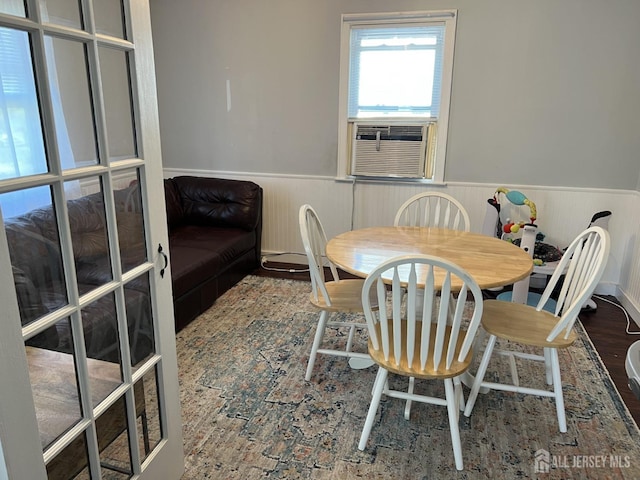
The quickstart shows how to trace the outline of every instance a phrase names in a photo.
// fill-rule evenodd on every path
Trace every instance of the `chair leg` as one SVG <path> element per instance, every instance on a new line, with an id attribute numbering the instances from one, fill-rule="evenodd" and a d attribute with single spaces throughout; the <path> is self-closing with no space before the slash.
<path id="1" fill-rule="evenodd" d="M 410 419 L 410 414 L 412 402 L 412 400 L 407 400 L 406 402 L 404 416 L 405 419 L 408 420 Z M 409 377 L 409 384 L 407 392 L 412 395 L 414 392 L 415 378 L 413 377 Z"/>
<path id="2" fill-rule="evenodd" d="M 315 363 L 317 352 L 320 346 L 324 334 L 327 321 L 328 313 L 327 311 L 323 310 L 320 314 L 314 339 L 308 362 L 308 364 L 305 376 L 305 380 L 308 381 L 310 380 L 312 371 Z"/>
<path id="3" fill-rule="evenodd" d="M 378 368 L 372 389 L 371 394 L 373 396 L 377 387 L 378 383 L 379 382 L 382 375 L 382 373 L 383 369 L 379 368 Z M 386 378 L 385 380 L 383 383 L 387 382 L 386 381 Z M 384 386 L 383 389 L 384 391 Z"/>
<path id="4" fill-rule="evenodd" d="M 552 363 L 549 349 L 545 348 L 544 348 L 545 368 L 546 379 L 547 385 L 552 385 L 553 383 L 552 368 Z"/>
<path id="5" fill-rule="evenodd" d="M 379 378 L 376 379 L 375 388 L 369 409 L 361 435 L 358 446 L 358 450 L 364 450 L 366 446 L 373 424 L 387 379 L 388 371 L 379 366 Z"/>
<path id="6" fill-rule="evenodd" d="M 459 411 L 464 411 L 465 407 L 464 395 L 463 392 L 461 380 L 461 376 L 458 376 L 453 379 L 455 389 L 456 399 L 456 403 L 457 403 L 459 407 Z"/>
<path id="7" fill-rule="evenodd" d="M 464 415 L 468 417 L 470 416 L 476 400 L 486 372 L 497 338 L 495 335 L 490 335 L 487 345 L 484 352 L 470 392 L 464 412 Z"/>
<path id="8" fill-rule="evenodd" d="M 449 420 L 451 437 L 455 463 L 457 471 L 463 469 L 462 449 L 458 425 L 458 409 L 459 405 L 457 401 L 452 378 L 448 378 L 444 380 L 448 414 Z"/>
<path id="9" fill-rule="evenodd" d="M 351 352 L 354 337 L 356 328 L 355 325 L 352 325 L 349 330 L 348 338 L 347 343 L 345 349 L 346 352 Z"/>
<path id="10" fill-rule="evenodd" d="M 553 376 L 553 385 L 554 389 L 557 414 L 560 432 L 566 433 L 567 431 L 566 417 L 563 396 L 563 392 L 560 372 L 558 352 L 557 349 L 549 349 L 549 355 L 551 359 L 551 368 Z"/>

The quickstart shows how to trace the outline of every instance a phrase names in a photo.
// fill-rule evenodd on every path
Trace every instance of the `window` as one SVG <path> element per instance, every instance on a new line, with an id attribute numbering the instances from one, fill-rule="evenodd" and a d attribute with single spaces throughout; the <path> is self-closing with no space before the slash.
<path id="1" fill-rule="evenodd" d="M 456 20 L 457 11 L 446 11 L 364 15 L 343 15 L 341 46 L 341 66 L 338 150 L 338 177 L 348 176 L 401 177 L 443 181 Z"/>

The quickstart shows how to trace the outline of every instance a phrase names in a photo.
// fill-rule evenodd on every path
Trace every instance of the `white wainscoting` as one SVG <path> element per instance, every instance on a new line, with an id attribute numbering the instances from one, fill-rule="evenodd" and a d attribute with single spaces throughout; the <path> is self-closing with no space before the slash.
<path id="1" fill-rule="evenodd" d="M 285 175 L 176 169 L 164 169 L 165 178 L 182 175 L 252 180 L 262 186 L 264 192 L 262 249 L 264 254 L 276 253 L 303 254 L 298 227 L 298 211 L 301 204 L 309 203 L 318 211 L 329 238 L 352 228 L 392 224 L 397 208 L 410 196 L 425 190 L 440 190 L 457 198 L 466 207 L 472 222 L 472 231 L 480 232 L 489 199 L 500 185 L 475 184 L 450 182 L 446 185 L 360 181 L 337 181 L 332 177 Z M 586 228 L 593 214 L 598 211 L 609 210 L 613 212 L 609 225 L 612 243 L 610 256 L 605 272 L 596 292 L 601 294 L 614 295 L 622 302 L 636 322 L 640 324 L 640 214 L 640 193 L 635 191 L 552 187 L 528 185 L 506 185 L 508 189 L 519 190 L 537 205 L 539 230 L 546 235 L 545 242 L 564 248 L 579 233 Z M 305 263 L 304 257 L 293 255 L 288 258 L 283 255 L 279 260 Z"/>

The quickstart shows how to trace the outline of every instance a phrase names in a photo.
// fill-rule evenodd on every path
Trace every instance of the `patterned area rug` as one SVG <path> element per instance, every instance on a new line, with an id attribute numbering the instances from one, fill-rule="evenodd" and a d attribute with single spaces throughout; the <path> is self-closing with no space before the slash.
<path id="1" fill-rule="evenodd" d="M 455 471 L 446 407 L 414 403 L 410 421 L 403 420 L 404 401 L 384 398 L 365 452 L 356 448 L 369 403 L 376 368 L 352 370 L 344 358 L 319 356 L 310 382 L 303 379 L 318 315 L 308 301 L 310 286 L 307 282 L 248 276 L 207 311 L 177 335 L 185 453 L 185 479 L 255 479 L 264 477 L 294 479 L 430 479 L 434 478 L 493 479 L 640 478 L 640 434 L 582 326 L 578 323 L 579 341 L 560 356 L 569 432 L 562 434 L 558 431 L 555 407 L 550 399 L 493 391 L 479 397 L 471 417 L 459 419 L 465 471 Z M 416 390 L 442 395 L 442 382 L 416 382 Z M 542 368 L 521 368 L 521 379 L 540 375 Z M 332 330 L 326 342 L 343 342 L 343 333 Z M 401 389 L 406 379 L 392 378 Z M 358 347 L 365 352 L 366 340 L 359 340 Z M 509 376 L 506 366 L 495 375 Z"/>

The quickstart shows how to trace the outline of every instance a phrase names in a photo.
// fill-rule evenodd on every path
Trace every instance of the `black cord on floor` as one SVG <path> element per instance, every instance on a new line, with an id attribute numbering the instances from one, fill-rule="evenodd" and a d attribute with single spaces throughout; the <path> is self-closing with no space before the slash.
<path id="1" fill-rule="evenodd" d="M 306 261 L 306 255 L 300 253 L 292 252 L 281 252 L 283 253 L 266 254 L 262 255 L 260 264 L 263 269 L 268 271 L 288 273 L 304 273 L 309 272 L 309 268 L 294 269 L 290 269 L 274 267 L 267 267 L 266 264 L 269 260 L 267 259 L 270 257 L 275 257 L 285 255 L 298 255 L 305 256 Z"/>

